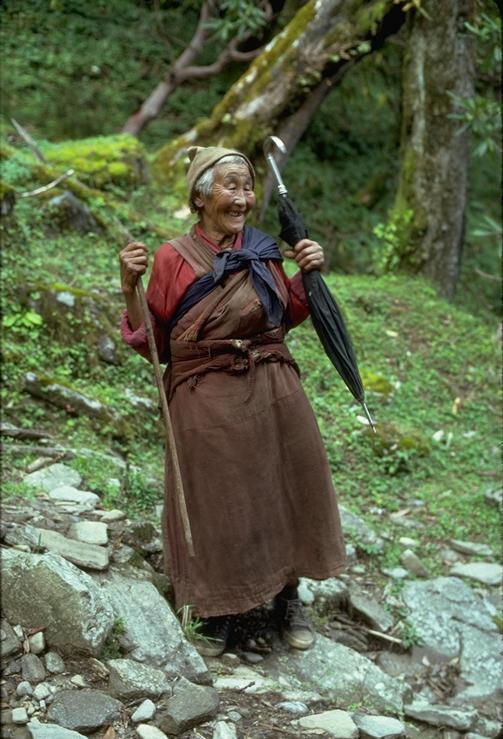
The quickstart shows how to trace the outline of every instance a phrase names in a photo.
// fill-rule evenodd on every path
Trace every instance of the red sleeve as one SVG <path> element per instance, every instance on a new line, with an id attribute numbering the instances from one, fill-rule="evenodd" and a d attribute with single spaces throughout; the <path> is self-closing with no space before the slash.
<path id="1" fill-rule="evenodd" d="M 310 312 L 306 297 L 302 280 L 302 274 L 300 271 L 291 278 L 287 276 L 282 265 L 277 262 L 278 270 L 287 288 L 289 297 L 288 306 L 288 329 L 295 327 L 304 321 L 308 316 Z"/>
<path id="2" fill-rule="evenodd" d="M 158 352 L 160 361 L 165 363 L 169 357 L 169 337 L 166 332 L 165 325 L 172 317 L 180 300 L 189 286 L 195 279 L 195 273 L 188 263 L 173 248 L 170 243 L 162 244 L 154 257 L 153 267 L 146 294 Z M 144 322 L 135 331 L 130 327 L 127 311 L 124 311 L 120 326 L 122 338 L 140 354 L 150 360 L 150 355 Z"/>

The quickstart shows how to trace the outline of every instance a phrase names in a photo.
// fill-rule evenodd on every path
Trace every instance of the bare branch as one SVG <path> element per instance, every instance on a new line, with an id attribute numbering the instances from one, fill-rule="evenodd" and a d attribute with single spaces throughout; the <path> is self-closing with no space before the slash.
<path id="1" fill-rule="evenodd" d="M 18 133 L 23 139 L 35 155 L 37 159 L 43 163 L 47 163 L 47 161 L 39 148 L 34 140 L 26 130 L 13 118 L 11 118 L 12 124 Z"/>
<path id="2" fill-rule="evenodd" d="M 38 188 L 32 191 L 24 192 L 18 196 L 24 198 L 38 195 L 43 193 L 58 186 L 61 182 L 70 177 L 75 173 L 73 169 L 69 169 L 57 178 L 51 182 L 44 186 Z"/>
<path id="3" fill-rule="evenodd" d="M 250 62 L 263 51 L 264 47 L 247 51 L 239 51 L 237 47 L 253 37 L 253 32 L 249 31 L 243 33 L 229 42 L 212 64 L 201 66 L 193 64 L 206 42 L 211 36 L 207 26 L 208 20 L 215 16 L 218 9 L 218 3 L 213 0 L 206 0 L 202 5 L 197 27 L 189 44 L 172 66 L 163 79 L 144 102 L 139 110 L 129 118 L 121 131 L 137 135 L 152 119 L 156 118 L 165 102 L 178 86 L 190 79 L 204 79 L 220 73 L 230 61 L 243 62 Z M 259 4 L 267 22 L 273 17 L 273 11 L 269 2 L 265 0 Z"/>

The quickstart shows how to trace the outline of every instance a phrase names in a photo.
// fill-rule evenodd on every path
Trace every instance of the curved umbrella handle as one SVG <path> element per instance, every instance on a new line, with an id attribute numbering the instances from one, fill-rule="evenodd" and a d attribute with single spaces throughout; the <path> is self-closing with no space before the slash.
<path id="1" fill-rule="evenodd" d="M 287 150 L 283 141 L 278 136 L 270 136 L 265 139 L 263 146 L 264 154 L 274 176 L 278 189 L 278 193 L 281 195 L 286 195 L 288 191 L 282 179 L 279 169 L 272 153 L 272 148 L 277 147 L 283 154 L 287 154 Z"/>

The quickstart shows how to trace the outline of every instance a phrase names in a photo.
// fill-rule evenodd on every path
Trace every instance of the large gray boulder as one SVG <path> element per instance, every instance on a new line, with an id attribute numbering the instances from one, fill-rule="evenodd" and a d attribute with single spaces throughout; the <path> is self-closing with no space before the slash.
<path id="1" fill-rule="evenodd" d="M 48 719 L 68 729 L 88 733 L 109 724 L 120 716 L 124 704 L 99 690 L 87 688 L 80 690 L 63 690 L 57 693 L 48 710 Z"/>
<path id="2" fill-rule="evenodd" d="M 278 678 L 287 679 L 292 686 L 319 693 L 321 696 L 337 699 L 339 705 L 362 702 L 378 711 L 401 710 L 408 688 L 404 682 L 386 674 L 365 656 L 341 644 L 336 643 L 328 638 L 318 634 L 314 646 L 305 652 L 291 652 L 285 661 L 272 657 L 270 673 Z"/>
<path id="3" fill-rule="evenodd" d="M 415 630 L 423 645 L 429 649 L 430 661 L 436 652 L 440 661 L 460 657 L 460 689 L 453 700 L 460 706 L 481 706 L 485 702 L 498 703 L 502 695 L 503 664 L 501 660 L 501 638 L 493 618 L 493 611 L 488 603 L 460 579 L 452 577 L 441 577 L 426 581 L 416 581 L 406 584 L 402 592 L 402 599 L 410 611 L 408 620 Z"/>
<path id="4" fill-rule="evenodd" d="M 57 554 L 51 553 L 40 555 L 4 549 L 2 556 L 2 577 L 0 581 L 4 614 L 11 623 L 19 623 L 26 628 L 45 626 L 45 635 L 48 643 L 66 653 L 78 650 L 98 655 L 114 623 L 114 614 L 108 600 L 93 579 Z"/>
<path id="5" fill-rule="evenodd" d="M 112 570 L 105 576 L 101 576 L 102 591 L 107 597 L 113 608 L 115 617 L 121 619 L 125 632 L 120 641 L 127 657 L 153 666 L 162 668 L 169 678 L 182 675 L 195 682 L 202 683 L 211 683 L 211 678 L 203 659 L 185 637 L 178 621 L 165 600 L 151 582 L 125 577 Z"/>
<path id="6" fill-rule="evenodd" d="M 78 488 L 82 480 L 80 475 L 74 468 L 62 463 L 56 463 L 26 475 L 23 479 L 23 482 L 39 490 L 47 492 L 61 485 L 68 485 Z"/>

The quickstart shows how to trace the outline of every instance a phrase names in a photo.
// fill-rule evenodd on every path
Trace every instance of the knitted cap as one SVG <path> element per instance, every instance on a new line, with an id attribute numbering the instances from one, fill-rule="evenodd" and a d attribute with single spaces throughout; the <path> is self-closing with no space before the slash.
<path id="1" fill-rule="evenodd" d="M 253 186 L 255 183 L 255 171 L 250 161 L 245 155 L 238 151 L 229 149 L 222 147 L 206 147 L 192 146 L 187 151 L 190 163 L 187 173 L 187 177 L 189 194 L 189 202 L 191 210 L 195 210 L 195 205 L 193 201 L 194 191 L 194 186 L 201 175 L 221 159 L 229 155 L 237 155 L 243 158 L 249 167 L 252 178 Z"/>

